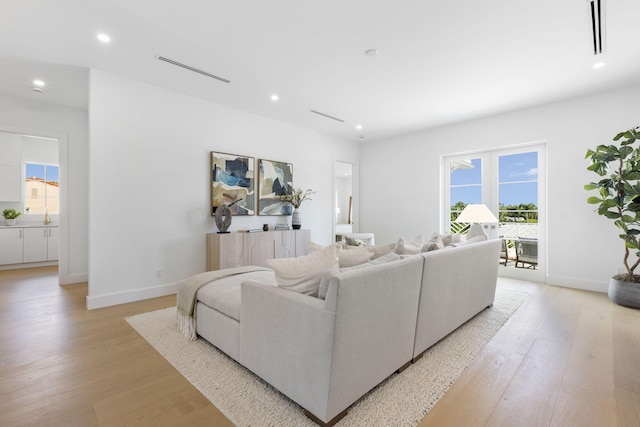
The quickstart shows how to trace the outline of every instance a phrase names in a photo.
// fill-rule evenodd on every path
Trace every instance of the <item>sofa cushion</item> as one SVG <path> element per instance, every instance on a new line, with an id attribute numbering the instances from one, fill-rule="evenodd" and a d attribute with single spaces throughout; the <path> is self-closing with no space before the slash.
<path id="1" fill-rule="evenodd" d="M 284 258 L 267 260 L 267 265 L 274 270 L 277 286 L 300 293 L 312 296 L 317 296 L 319 286 L 322 275 L 330 270 L 338 268 L 338 260 L 336 254 L 336 248 L 332 245 L 320 250 L 313 252 L 308 255 L 294 258 Z"/>
<path id="2" fill-rule="evenodd" d="M 275 286 L 276 282 L 274 271 L 263 270 L 226 277 L 210 282 L 199 289 L 197 295 L 197 300 L 235 320 L 240 321 L 241 291 L 241 283 L 246 280 L 258 280 L 266 284 Z"/>
<path id="3" fill-rule="evenodd" d="M 400 255 L 404 255 L 417 254 L 421 252 L 423 244 L 423 238 L 421 234 L 412 239 L 408 240 L 401 237 L 398 241 L 395 249 L 396 253 Z"/>

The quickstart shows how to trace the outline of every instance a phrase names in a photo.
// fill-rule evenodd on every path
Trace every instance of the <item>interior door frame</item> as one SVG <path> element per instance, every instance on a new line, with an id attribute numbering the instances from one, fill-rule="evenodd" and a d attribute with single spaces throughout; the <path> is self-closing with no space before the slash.
<path id="1" fill-rule="evenodd" d="M 332 164 L 332 221 L 331 231 L 332 230 L 331 242 L 335 242 L 336 227 L 335 214 L 337 206 L 335 196 L 337 190 L 336 171 L 336 163 L 346 163 L 352 165 L 352 197 L 351 204 L 352 232 L 355 233 L 359 232 L 359 162 L 355 159 L 339 157 L 334 157 Z"/>
<path id="2" fill-rule="evenodd" d="M 58 272 L 59 284 L 63 285 L 77 282 L 69 278 L 68 267 L 68 259 L 67 255 L 68 251 L 68 176 L 68 139 L 67 134 L 54 131 L 15 126 L 0 123 L 0 131 L 18 134 L 22 135 L 54 139 L 58 141 L 58 153 L 60 200 L 59 225 L 59 231 Z"/>

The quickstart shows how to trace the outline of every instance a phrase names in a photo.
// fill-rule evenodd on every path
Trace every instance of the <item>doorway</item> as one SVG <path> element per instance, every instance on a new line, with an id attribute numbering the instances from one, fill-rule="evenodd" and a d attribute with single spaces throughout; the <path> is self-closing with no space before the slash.
<path id="1" fill-rule="evenodd" d="M 490 225 L 488 237 L 502 239 L 502 252 L 500 262 L 500 275 L 540 282 L 545 282 L 546 227 L 545 202 L 545 144 L 531 144 L 511 148 L 498 149 L 447 156 L 443 157 L 443 208 L 444 230 L 465 233 L 469 224 L 457 223 L 455 220 L 467 204 L 485 204 L 499 220 L 498 224 Z"/>
<path id="2" fill-rule="evenodd" d="M 356 195 L 357 183 L 357 163 L 346 160 L 334 160 L 333 187 L 333 235 L 332 240 L 336 242 L 342 241 L 344 235 L 357 232 L 357 199 Z"/>
<path id="3" fill-rule="evenodd" d="M 9 162 L 10 156 L 3 156 L 4 163 L 12 163 L 11 175 L 18 177 L 10 183 L 4 179 L 1 184 L 10 187 L 2 192 L 11 196 L 0 199 L 0 212 L 6 209 L 13 209 L 21 212 L 14 230 L 21 240 L 15 243 L 12 252 L 19 251 L 21 256 L 12 258 L 12 262 L 0 265 L 0 269 L 9 269 L 50 265 L 58 265 L 58 276 L 60 280 L 64 270 L 65 257 L 63 248 L 66 236 L 62 233 L 63 226 L 61 213 L 66 209 L 66 199 L 62 176 L 66 175 L 64 171 L 66 156 L 66 137 L 60 135 L 23 128 L 0 125 L 0 150 L 6 154 L 14 154 Z"/>

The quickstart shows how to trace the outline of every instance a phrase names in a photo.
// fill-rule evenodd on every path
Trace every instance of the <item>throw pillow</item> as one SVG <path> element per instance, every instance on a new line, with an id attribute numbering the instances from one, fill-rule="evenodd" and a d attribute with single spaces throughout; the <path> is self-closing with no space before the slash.
<path id="1" fill-rule="evenodd" d="M 444 246 L 442 238 L 439 233 L 434 233 L 431 238 L 427 243 L 422 246 L 421 252 L 426 252 L 435 250 L 442 249 Z"/>
<path id="2" fill-rule="evenodd" d="M 372 259 L 376 259 L 387 254 L 392 253 L 395 251 L 396 246 L 395 242 L 390 244 L 382 245 L 378 245 L 367 247 L 372 250 L 373 250 L 374 254 L 372 258 Z"/>
<path id="3" fill-rule="evenodd" d="M 308 244 L 308 252 L 311 253 L 319 251 L 325 248 L 325 247 L 319 244 L 312 241 L 309 241 Z"/>
<path id="4" fill-rule="evenodd" d="M 267 260 L 267 265 L 274 270 L 277 284 L 280 287 L 297 292 L 312 296 L 317 296 L 322 275 L 330 270 L 338 268 L 338 261 L 336 255 L 336 251 L 335 246 L 331 245 L 318 251 L 313 252 L 308 255 L 294 258 L 284 258 Z"/>
<path id="5" fill-rule="evenodd" d="M 364 263 L 370 260 L 374 256 L 374 251 L 369 249 L 368 247 L 361 246 L 359 247 L 354 247 L 348 248 L 341 250 L 337 252 L 340 267 L 349 267 Z"/>
<path id="6" fill-rule="evenodd" d="M 461 241 L 461 235 L 458 233 L 448 233 L 442 236 L 442 240 L 443 244 L 445 247 L 450 245 Z"/>
<path id="7" fill-rule="evenodd" d="M 421 234 L 412 239 L 408 240 L 401 237 L 398 241 L 396 247 L 396 254 L 402 255 L 415 254 L 420 253 L 423 245 L 423 238 Z"/>

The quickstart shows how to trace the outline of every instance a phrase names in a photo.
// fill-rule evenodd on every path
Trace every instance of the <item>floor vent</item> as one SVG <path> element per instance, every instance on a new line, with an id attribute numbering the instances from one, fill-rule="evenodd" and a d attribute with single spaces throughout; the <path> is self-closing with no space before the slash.
<path id="1" fill-rule="evenodd" d="M 590 6 L 592 24 L 593 40 L 594 55 L 598 55 L 604 53 L 605 49 L 605 38 L 604 34 L 605 24 L 605 15 L 604 0 L 589 0 Z"/>
<path id="2" fill-rule="evenodd" d="M 321 116 L 334 120 L 343 123 L 344 121 L 344 120 L 315 110 L 310 110 L 310 112 L 314 113 Z"/>
<path id="3" fill-rule="evenodd" d="M 162 61 L 172 64 L 190 71 L 195 72 L 208 77 L 227 83 L 230 83 L 230 80 L 224 78 L 190 66 L 181 63 L 162 56 L 157 55 L 156 58 Z"/>

